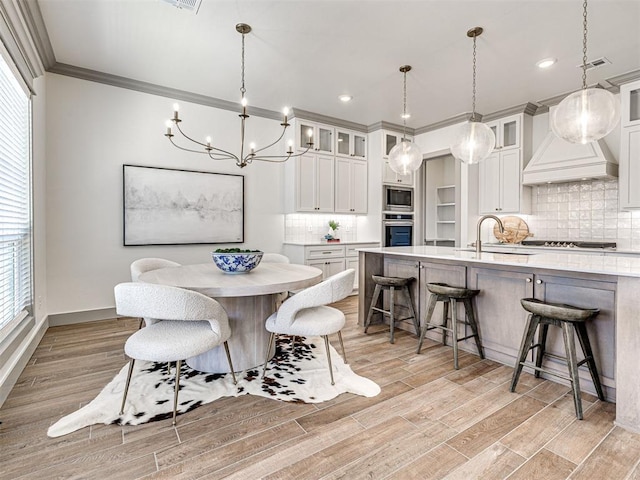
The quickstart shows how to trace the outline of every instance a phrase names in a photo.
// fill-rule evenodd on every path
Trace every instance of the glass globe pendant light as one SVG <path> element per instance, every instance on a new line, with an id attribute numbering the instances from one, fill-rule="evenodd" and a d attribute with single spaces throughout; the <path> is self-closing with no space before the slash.
<path id="1" fill-rule="evenodd" d="M 495 136 L 492 130 L 485 124 L 477 121 L 475 109 L 476 101 L 476 37 L 483 33 L 483 27 L 476 27 L 467 31 L 467 36 L 473 38 L 473 78 L 472 101 L 472 114 L 470 120 L 459 127 L 453 137 L 450 147 L 452 154 L 461 161 L 468 164 L 475 164 L 485 159 L 493 150 L 495 146 Z"/>
<path id="2" fill-rule="evenodd" d="M 422 154 L 419 148 L 415 143 L 411 142 L 406 139 L 406 118 L 408 118 L 406 110 L 406 74 L 413 68 L 409 65 L 404 65 L 399 69 L 404 75 L 403 117 L 403 137 L 400 143 L 394 146 L 389 153 L 389 166 L 395 172 L 401 175 L 409 175 L 418 169 L 422 163 Z"/>
<path id="3" fill-rule="evenodd" d="M 584 144 L 600 139 L 612 131 L 619 119 L 619 103 L 613 94 L 606 90 L 599 88 L 587 88 L 586 76 L 587 64 L 587 0 L 583 2 L 583 40 L 582 89 L 569 95 L 560 103 L 551 116 L 551 129 L 559 137 L 571 143 Z"/>

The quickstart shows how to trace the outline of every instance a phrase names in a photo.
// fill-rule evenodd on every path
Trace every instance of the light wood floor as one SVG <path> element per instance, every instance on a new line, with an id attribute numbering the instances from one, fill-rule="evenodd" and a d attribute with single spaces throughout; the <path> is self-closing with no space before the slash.
<path id="1" fill-rule="evenodd" d="M 577 422 L 567 387 L 524 374 L 516 394 L 507 391 L 512 369 L 467 353 L 461 355 L 459 372 L 452 369 L 452 348 L 428 342 L 421 355 L 415 355 L 416 337 L 400 331 L 394 346 L 388 343 L 388 332 L 377 326 L 366 337 L 356 325 L 356 297 L 352 297 L 337 305 L 347 313 L 348 322 L 344 332 L 347 355 L 353 370 L 379 383 L 383 391 L 374 399 L 345 394 L 332 401 L 316 405 L 292 404 L 250 396 L 218 400 L 179 417 L 176 429 L 169 420 L 133 427 L 96 425 L 53 440 L 45 435 L 49 425 L 91 400 L 124 364 L 123 342 L 137 327 L 137 320 L 114 320 L 50 328 L 2 409 L 0 415 L 0 478 L 99 478 L 173 478 L 304 479 L 310 478 L 473 479 L 640 479 L 640 437 L 613 426 L 616 405 L 600 402 L 589 394 L 584 397 L 585 419 Z"/>

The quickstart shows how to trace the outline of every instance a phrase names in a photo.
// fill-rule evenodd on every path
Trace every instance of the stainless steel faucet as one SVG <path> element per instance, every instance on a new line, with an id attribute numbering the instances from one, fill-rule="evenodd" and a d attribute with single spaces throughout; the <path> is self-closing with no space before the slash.
<path id="1" fill-rule="evenodd" d="M 497 222 L 500 232 L 500 233 L 504 233 L 504 226 L 500 218 L 494 215 L 484 215 L 478 220 L 477 227 L 476 251 L 477 255 L 481 253 L 481 226 L 483 221 L 489 218 L 493 219 Z"/>

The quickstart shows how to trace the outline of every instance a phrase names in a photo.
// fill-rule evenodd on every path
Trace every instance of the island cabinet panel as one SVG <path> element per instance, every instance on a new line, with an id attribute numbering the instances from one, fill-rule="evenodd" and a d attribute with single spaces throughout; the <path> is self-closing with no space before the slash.
<path id="1" fill-rule="evenodd" d="M 606 395 L 609 400 L 615 400 L 615 332 L 616 282 L 582 278 L 578 273 L 575 277 L 567 275 L 551 275 L 521 270 L 507 270 L 484 268 L 469 268 L 469 287 L 482 290 L 476 298 L 480 333 L 486 357 L 508 365 L 514 365 L 524 330 L 527 314 L 520 304 L 522 298 L 536 298 L 547 302 L 569 304 L 580 307 L 600 309 L 600 314 L 588 323 L 588 332 Z M 564 345 L 560 329 L 550 327 L 547 341 L 547 352 L 565 357 Z M 569 376 L 564 360 L 549 358 L 545 360 L 545 367 L 562 375 Z M 595 394 L 588 370 L 580 368 L 581 389 Z M 553 380 L 568 384 L 565 380 L 549 377 Z"/>
<path id="2" fill-rule="evenodd" d="M 469 288 L 477 289 L 481 291 L 476 297 L 476 304 L 480 335 L 485 355 L 489 358 L 508 365 L 515 364 L 527 315 L 520 303 L 521 298 L 533 297 L 533 275 L 529 272 L 483 268 L 469 268 Z"/>

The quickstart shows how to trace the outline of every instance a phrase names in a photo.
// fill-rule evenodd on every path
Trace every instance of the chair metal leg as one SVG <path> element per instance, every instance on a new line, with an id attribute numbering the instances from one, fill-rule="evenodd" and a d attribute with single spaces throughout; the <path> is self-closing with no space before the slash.
<path id="1" fill-rule="evenodd" d="M 177 406 L 179 389 L 179 385 L 181 365 L 182 361 L 178 360 L 176 363 L 176 376 L 175 380 L 174 399 L 174 403 L 173 416 L 172 425 L 176 425 Z"/>
<path id="2" fill-rule="evenodd" d="M 233 379 L 234 386 L 235 385 L 237 385 L 237 380 L 235 374 L 234 369 L 231 358 L 228 343 L 226 340 L 224 343 L 223 343 L 228 362 L 231 372 Z"/>
<path id="3" fill-rule="evenodd" d="M 457 310 L 457 300 L 453 298 L 450 299 L 451 307 L 451 325 L 452 339 L 454 355 L 454 367 L 457 371 L 459 369 L 458 356 L 458 333 Z"/>
<path id="4" fill-rule="evenodd" d="M 418 354 L 420 353 L 424 338 L 433 314 L 437 301 L 437 295 L 432 293 L 430 296 L 428 305 L 426 315 L 424 319 L 424 323 L 421 330 L 420 336 L 416 353 Z"/>
<path id="5" fill-rule="evenodd" d="M 511 382 L 510 391 L 514 393 L 523 367 L 523 363 L 526 359 L 527 354 L 530 349 L 537 328 L 539 323 L 539 318 L 537 315 L 529 314 L 527 318 L 519 352 Z"/>
<path id="6" fill-rule="evenodd" d="M 338 331 L 337 333 L 341 347 L 343 357 L 345 365 L 346 364 L 348 364 L 346 356 L 346 352 L 344 346 L 343 339 L 341 333 L 341 331 Z"/>
<path id="7" fill-rule="evenodd" d="M 540 325 L 539 329 L 538 338 L 538 349 L 536 353 L 536 358 L 535 363 L 537 368 L 542 368 L 542 363 L 546 349 L 546 342 L 548 331 L 549 325 L 545 323 Z M 541 370 L 535 370 L 534 374 L 535 378 L 540 378 L 541 374 Z"/>
<path id="8" fill-rule="evenodd" d="M 446 346 L 447 344 L 447 334 L 449 310 L 449 303 L 448 299 L 445 299 L 443 303 L 442 329 L 442 344 Z"/>
<path id="9" fill-rule="evenodd" d="M 127 378 L 123 394 L 123 398 L 120 411 L 119 414 L 122 415 L 123 413 L 126 400 L 132 374 L 133 369 L 134 367 L 135 359 L 131 358 L 130 360 Z"/>
<path id="10" fill-rule="evenodd" d="M 578 334 L 578 338 L 583 351 L 584 355 L 587 360 L 587 365 L 589 369 L 598 397 L 601 401 L 605 401 L 604 394 L 600 380 L 595 360 L 588 336 L 586 325 L 583 323 L 575 323 L 574 325 Z"/>
<path id="11" fill-rule="evenodd" d="M 562 322 L 563 339 L 564 341 L 567 358 L 567 364 L 572 384 L 574 403 L 577 418 L 582 421 L 583 415 L 581 399 L 580 385 L 577 362 L 577 361 L 573 328 L 569 322 Z"/>
<path id="12" fill-rule="evenodd" d="M 381 286 L 377 284 L 376 285 L 374 291 L 374 292 L 371 303 L 365 324 L 364 333 L 366 334 L 374 311 L 373 309 L 377 303 L 381 290 Z"/>
<path id="13" fill-rule="evenodd" d="M 463 302 L 468 322 L 473 334 L 479 355 L 481 359 L 484 359 L 483 349 L 481 343 L 478 330 L 478 326 L 472 299 L 471 298 L 467 298 L 463 300 Z"/>
<path id="14" fill-rule="evenodd" d="M 389 290 L 390 292 L 390 343 L 393 344 L 395 343 L 394 333 L 395 319 L 395 289 L 392 285 Z"/>
<path id="15" fill-rule="evenodd" d="M 143 327 L 144 323 L 144 319 L 145 318 L 141 317 L 139 322 L 139 326 L 138 329 L 141 329 Z"/>
<path id="16" fill-rule="evenodd" d="M 264 378 L 266 371 L 267 365 L 269 358 L 270 351 L 274 342 L 275 337 L 275 333 L 271 332 L 268 342 L 264 366 L 263 369 L 262 378 Z"/>
<path id="17" fill-rule="evenodd" d="M 329 344 L 329 340 L 327 335 L 326 335 L 322 337 L 324 338 L 326 351 L 328 363 L 331 380 L 331 385 L 335 385 L 332 368 L 331 358 L 330 353 Z"/>

